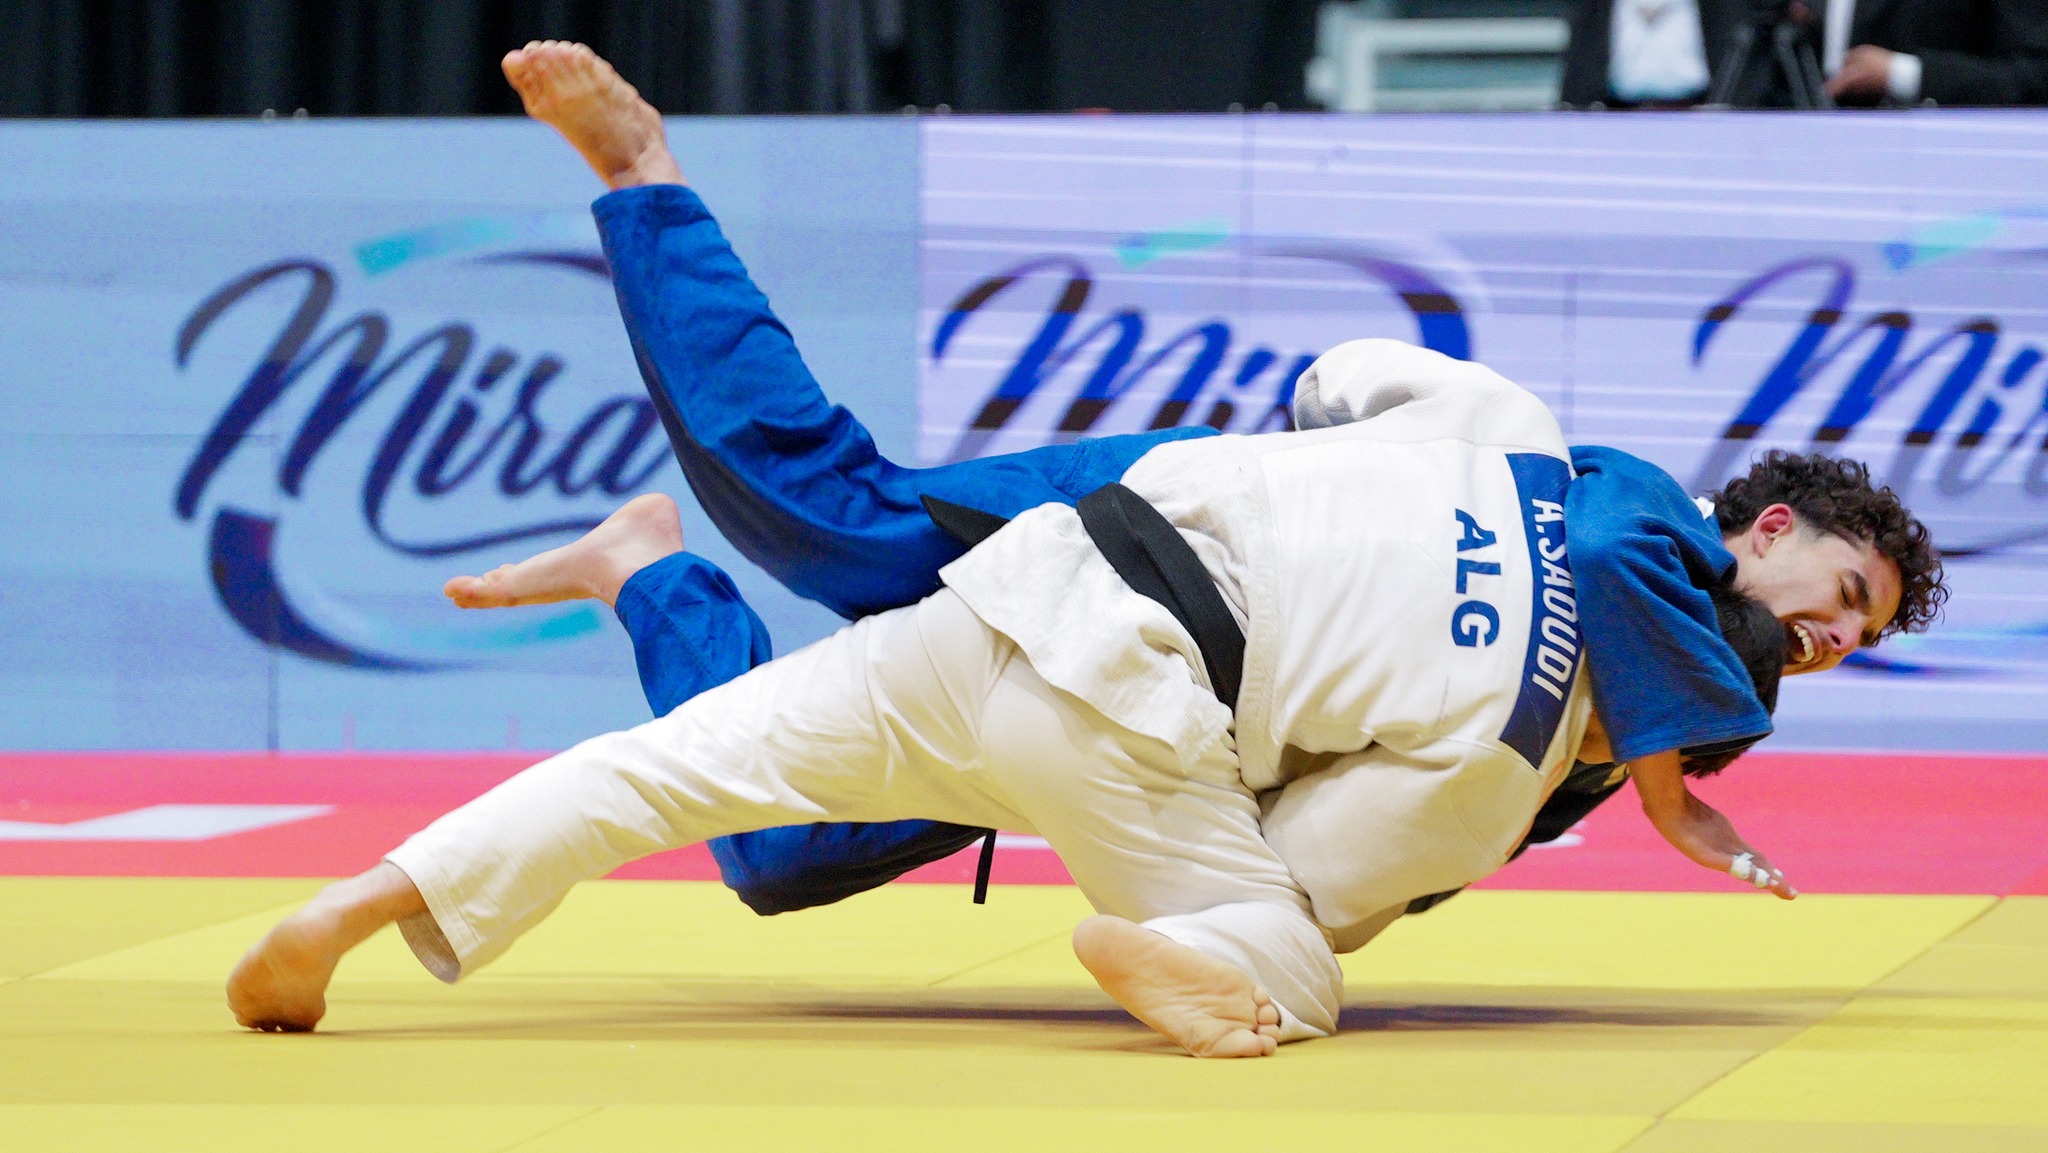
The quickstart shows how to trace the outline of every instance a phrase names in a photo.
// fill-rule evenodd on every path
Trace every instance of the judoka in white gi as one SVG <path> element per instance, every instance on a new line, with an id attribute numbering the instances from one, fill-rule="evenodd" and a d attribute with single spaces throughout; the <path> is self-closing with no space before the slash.
<path id="1" fill-rule="evenodd" d="M 1076 952 L 1109 993 L 1137 1016 L 1196 1055 L 1253 1055 L 1334 1030 L 1342 985 L 1331 942 L 1370 932 L 1412 898 L 1466 885 L 1501 865 L 1584 741 L 1590 721 L 1561 509 L 1571 471 L 1557 424 L 1536 398 L 1486 368 L 1394 342 L 1361 340 L 1326 353 L 1303 384 L 1342 378 L 1357 421 L 1317 431 L 1168 443 L 1145 455 L 1122 482 L 1163 513 L 1193 550 L 1248 640 L 1236 715 L 1213 695 L 1197 646 L 1173 614 L 1123 583 L 1066 505 L 1033 508 L 942 573 L 946 588 L 917 605 L 871 617 L 691 700 L 665 718 L 588 741 L 531 769 L 412 837 L 373 872 L 336 886 L 261 943 L 230 980 L 230 1005 L 252 1027 L 309 1028 L 324 1011 L 323 988 L 340 953 L 393 919 L 427 967 L 450 981 L 492 960 L 556 906 L 570 888 L 640 856 L 734 832 L 809 821 L 926 818 L 1039 833 L 1056 849 L 1100 915 L 1076 929 Z M 1748 848 L 1724 823 L 1694 830 L 1693 857 L 1721 869 Z M 601 527 L 578 556 L 628 575 L 647 559 L 612 549 Z"/>

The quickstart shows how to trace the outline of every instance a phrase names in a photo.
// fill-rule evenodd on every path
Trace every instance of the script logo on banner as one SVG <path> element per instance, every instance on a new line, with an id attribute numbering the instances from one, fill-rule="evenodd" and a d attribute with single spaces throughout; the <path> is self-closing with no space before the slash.
<path id="1" fill-rule="evenodd" d="M 206 526 L 206 562 L 222 605 L 239 626 L 260 643 L 317 661 L 362 669 L 404 671 L 459 667 L 512 649 L 589 635 L 601 619 L 587 603 L 504 622 L 490 613 L 460 627 L 409 622 L 364 611 L 324 592 L 319 576 L 286 563 L 282 543 L 292 534 L 333 533 L 333 520 L 302 514 L 319 488 L 354 487 L 355 531 L 385 557 L 435 560 L 586 531 L 598 521 L 585 496 L 617 498 L 639 491 L 670 458 L 655 409 L 640 391 L 599 394 L 573 374 L 569 355 L 530 344 L 535 335 L 487 336 L 484 323 L 429 312 L 442 297 L 428 281 L 460 276 L 466 290 L 498 293 L 601 291 L 609 301 L 609 274 L 586 215 L 464 219 L 367 241 L 339 263 L 305 258 L 280 259 L 237 275 L 197 304 L 176 334 L 175 365 L 189 375 L 207 353 L 207 373 L 232 372 L 240 379 L 174 487 L 176 516 Z M 240 487 L 223 484 L 237 465 L 245 473 Z"/>
<path id="2" fill-rule="evenodd" d="M 1110 239 L 1083 232 L 1044 232 L 1036 255 L 1017 256 L 1017 232 L 980 246 L 970 230 L 935 231 L 948 263 L 927 273 L 928 323 L 920 383 L 923 457 L 935 462 L 1068 442 L 1085 435 L 1201 424 L 1236 433 L 1286 428 L 1294 380 L 1322 349 L 1362 335 L 1397 335 L 1453 356 L 1561 363 L 1577 349 L 1515 347 L 1486 328 L 1488 263 L 1444 247 L 1414 255 L 1335 241 L 1233 242 L 1219 225 Z M 1838 254 L 1764 258 L 1668 319 L 1626 312 L 1590 319 L 1569 288 L 1546 307 L 1614 337 L 1632 377 L 1656 382 L 1680 417 L 1702 424 L 1688 449 L 1619 407 L 1580 410 L 1595 439 L 1666 462 L 1697 493 L 1716 488 L 1766 447 L 1841 453 L 1864 460 L 1933 527 L 1957 578 L 1994 588 L 2015 575 L 2037 586 L 2048 537 L 2048 358 L 2036 341 L 2014 337 L 2002 313 L 2022 306 L 1987 298 L 1969 262 L 2009 266 L 2012 256 L 1943 241 L 1953 227 Z M 1851 658 L 1858 668 L 1887 675 L 2048 674 L 2048 623 L 1972 620 Z M 1859 306 L 1858 281 L 1881 275 L 1893 294 L 1931 268 L 1940 276 L 1919 319 L 1908 308 Z M 2039 613 L 2039 586 L 2013 602 Z M 1544 256 L 1569 264 L 1568 248 Z"/>
<path id="3" fill-rule="evenodd" d="M 1705 489 L 1740 470 L 1754 452 L 1765 446 L 1834 453 L 1864 460 L 1933 527 L 1952 575 L 1999 571 L 2036 584 L 2048 535 L 2048 360 L 2037 343 L 2010 335 L 2002 307 L 1966 308 L 1958 319 L 1929 326 L 1901 307 L 1859 307 L 1857 283 L 1868 271 L 1839 256 L 1791 259 L 1745 280 L 1707 308 L 1692 336 L 1690 355 L 1695 368 L 1708 369 L 1728 330 L 1752 310 L 1803 300 L 1808 307 L 1764 373 L 1713 440 L 1694 478 L 1695 487 Z M 1975 622 L 1893 640 L 1877 653 L 1851 657 L 1859 666 L 1907 675 L 2011 671 L 2037 673 L 2048 668 L 2048 621 L 1994 624 Z M 2011 264 L 1966 245 L 1918 239 L 1884 245 L 1882 272 L 1897 276 L 1937 262 Z M 1938 237 L 1955 233 L 1954 225 L 1929 231 Z"/>
<path id="4" fill-rule="evenodd" d="M 1232 433 L 1287 428 L 1294 382 L 1326 347 L 1360 335 L 1376 311 L 1388 333 L 1462 359 L 1473 354 L 1463 281 L 1400 253 L 1335 242 L 1280 242 L 1236 250 L 1219 224 L 1123 237 L 1097 259 L 1088 241 L 991 270 L 975 278 L 942 307 L 926 347 L 921 386 L 927 460 L 950 461 L 1102 434 L 1201 424 Z M 1255 296 L 1271 282 L 1298 285 L 1306 280 L 1321 299 L 1298 315 L 1276 310 Z M 1220 277 L 1230 277 L 1241 291 L 1217 293 Z"/>

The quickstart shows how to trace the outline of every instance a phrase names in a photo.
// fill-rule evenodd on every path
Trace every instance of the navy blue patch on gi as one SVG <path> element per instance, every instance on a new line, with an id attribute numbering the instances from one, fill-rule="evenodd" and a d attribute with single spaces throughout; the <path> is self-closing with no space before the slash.
<path id="1" fill-rule="evenodd" d="M 1524 666 L 1513 712 L 1499 739 L 1522 756 L 1532 767 L 1539 767 L 1560 723 L 1579 668 L 1582 647 L 1574 587 L 1566 550 L 1565 495 L 1572 478 L 1567 462 L 1544 454 L 1518 453 L 1506 457 L 1516 483 L 1532 574 L 1532 612 Z"/>

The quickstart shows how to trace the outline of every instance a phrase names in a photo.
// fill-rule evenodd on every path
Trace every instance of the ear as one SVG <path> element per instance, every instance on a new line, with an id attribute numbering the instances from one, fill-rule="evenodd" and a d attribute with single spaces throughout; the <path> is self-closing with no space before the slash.
<path id="1" fill-rule="evenodd" d="M 1797 523 L 1796 512 L 1788 505 L 1778 502 L 1763 509 L 1752 523 L 1749 532 L 1754 549 L 1760 555 L 1768 548 L 1772 540 L 1790 531 Z"/>

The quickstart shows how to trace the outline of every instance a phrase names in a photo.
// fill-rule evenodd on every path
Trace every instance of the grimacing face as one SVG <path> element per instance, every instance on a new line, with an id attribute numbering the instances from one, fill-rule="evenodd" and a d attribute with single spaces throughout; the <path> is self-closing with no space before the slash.
<path id="1" fill-rule="evenodd" d="M 1897 611 L 1903 590 L 1898 566 L 1867 542 L 1853 541 L 1808 527 L 1789 506 L 1778 504 L 1767 507 L 1745 531 L 1726 540 L 1738 563 L 1736 587 L 1763 602 L 1786 627 L 1788 646 L 1786 676 L 1830 670 L 1856 649 L 1872 645 Z"/>

